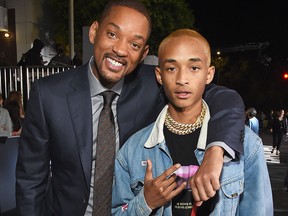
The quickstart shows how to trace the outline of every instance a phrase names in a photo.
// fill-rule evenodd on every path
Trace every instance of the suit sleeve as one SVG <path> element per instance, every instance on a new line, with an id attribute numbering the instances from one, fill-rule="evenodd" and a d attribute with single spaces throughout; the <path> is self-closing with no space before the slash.
<path id="1" fill-rule="evenodd" d="M 241 97 L 235 90 L 229 89 L 225 87 L 212 84 L 206 86 L 204 95 L 204 99 L 207 103 L 209 107 L 210 111 L 211 117 L 209 121 L 208 130 L 207 145 L 214 142 L 223 142 L 227 145 L 237 153 L 243 154 L 244 127 L 245 121 L 245 109 L 243 101 Z"/>
<path id="2" fill-rule="evenodd" d="M 41 104 L 41 97 L 38 90 L 37 80 L 35 82 L 30 92 L 30 96 L 23 125 L 22 133 L 20 137 L 19 149 L 16 170 L 16 203 L 17 215 L 27 215 L 31 216 L 42 215 L 43 202 L 48 182 L 50 154 L 48 145 L 49 141 L 48 136 L 48 128 L 43 113 L 43 108 Z"/>

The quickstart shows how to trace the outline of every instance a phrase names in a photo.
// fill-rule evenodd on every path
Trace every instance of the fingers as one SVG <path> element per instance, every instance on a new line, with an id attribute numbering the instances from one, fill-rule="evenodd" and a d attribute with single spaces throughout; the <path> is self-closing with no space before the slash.
<path id="1" fill-rule="evenodd" d="M 202 205 L 203 201 L 197 201 L 199 202 L 194 202 L 194 205 L 198 207 Z"/>
<path id="2" fill-rule="evenodd" d="M 175 185 L 173 188 L 171 184 L 166 190 L 169 195 L 167 197 L 168 200 L 171 200 L 176 196 L 183 190 L 184 190 L 187 184 L 188 183 L 184 182 L 179 186 L 177 188 L 177 185 L 175 190 Z"/>
<path id="3" fill-rule="evenodd" d="M 212 178 L 211 180 L 211 184 L 213 188 L 213 189 L 215 192 L 220 189 L 220 183 L 219 178 Z"/>
<path id="4" fill-rule="evenodd" d="M 177 177 L 175 173 L 174 173 L 177 169 L 181 167 L 181 165 L 179 164 L 175 164 L 163 172 L 161 175 L 154 179 L 153 184 L 156 186 L 154 187 L 158 186 L 159 190 L 159 192 L 164 192 L 169 193 L 177 187 L 176 179 Z"/>
<path id="5" fill-rule="evenodd" d="M 169 180 L 173 175 L 175 171 L 181 167 L 181 165 L 180 164 L 176 164 L 172 166 L 163 172 L 159 177 L 155 178 L 155 180 L 158 179 L 160 181 Z M 147 162 L 146 172 L 145 176 L 145 180 L 153 179 L 152 168 L 152 164 L 151 160 L 148 159 Z"/>
<path id="6" fill-rule="evenodd" d="M 152 168 L 152 163 L 148 158 L 147 163 L 147 165 L 146 170 L 144 182 L 148 180 L 153 179 Z"/>
<path id="7" fill-rule="evenodd" d="M 172 177 L 175 177 L 174 172 L 182 166 L 180 164 L 176 164 L 172 166 L 166 170 L 158 177 L 160 181 L 161 180 L 162 181 L 166 179 L 167 180 L 168 180 Z"/>
<path id="8" fill-rule="evenodd" d="M 215 188 L 209 178 L 205 180 L 205 178 L 202 179 L 198 178 L 194 178 L 194 179 L 190 181 L 193 197 L 196 202 L 202 201 L 206 201 L 210 198 L 214 196 L 215 196 L 217 190 L 219 189 L 220 185 L 219 181 L 217 181 L 217 178 L 215 182 L 214 181 Z M 219 187 L 216 186 L 219 185 Z"/>
<path id="9" fill-rule="evenodd" d="M 204 158 L 199 168 L 192 178 L 191 177 L 190 183 L 194 200 L 200 204 L 200 201 L 205 201 L 214 196 L 215 196 L 216 192 L 216 191 L 220 189 L 220 183 L 219 181 L 221 172 L 223 165 L 223 151 L 224 151 L 221 147 L 215 146 L 212 147 L 206 150 Z"/>
<path id="10" fill-rule="evenodd" d="M 194 200 L 197 202 L 203 201 L 207 201 L 209 198 L 214 197 L 218 189 L 219 190 L 220 189 L 220 185 L 219 178 L 213 175 L 203 175 L 203 172 L 202 175 L 195 175 L 191 178 L 190 183 Z M 202 204 L 200 203 L 199 203 L 200 205 Z"/>
<path id="11" fill-rule="evenodd" d="M 165 194 L 166 198 L 166 199 L 170 200 L 180 193 L 186 186 L 187 184 L 188 183 L 184 182 L 180 185 L 177 185 L 177 184 L 176 180 L 177 176 L 174 172 L 179 168 L 182 166 L 179 164 L 175 164 L 162 173 L 158 178 L 159 181 L 163 181 L 162 188 L 162 193 Z"/>
<path id="12" fill-rule="evenodd" d="M 147 205 L 152 209 L 154 209 L 164 205 L 167 201 L 169 201 L 178 194 L 185 188 L 186 184 L 187 183 L 181 184 L 178 188 L 177 186 L 176 177 L 177 177 L 175 173 L 174 172 L 181 166 L 180 164 L 176 164 L 170 167 L 166 170 L 159 176 L 155 178 L 153 178 L 152 169 L 152 162 L 149 160 L 147 160 L 147 164 L 144 182 L 144 195 Z"/>

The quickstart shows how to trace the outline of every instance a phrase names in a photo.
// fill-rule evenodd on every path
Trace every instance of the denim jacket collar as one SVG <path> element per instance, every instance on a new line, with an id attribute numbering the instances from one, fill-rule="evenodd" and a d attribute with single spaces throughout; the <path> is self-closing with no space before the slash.
<path id="1" fill-rule="evenodd" d="M 151 148 L 160 143 L 164 142 L 164 136 L 163 131 L 164 123 L 166 115 L 168 109 L 168 105 L 166 105 L 162 110 L 157 119 L 156 120 L 150 135 L 144 146 L 148 148 Z M 198 141 L 197 148 L 200 149 L 205 150 L 206 146 L 208 127 L 208 122 L 210 118 L 210 113 L 209 108 L 206 102 L 202 99 L 203 102 L 206 107 L 206 111 L 201 129 Z"/>

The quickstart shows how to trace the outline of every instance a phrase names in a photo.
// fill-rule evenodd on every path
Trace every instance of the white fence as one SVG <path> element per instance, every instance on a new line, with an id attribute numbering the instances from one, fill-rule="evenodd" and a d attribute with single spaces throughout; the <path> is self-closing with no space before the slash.
<path id="1" fill-rule="evenodd" d="M 31 86 L 32 82 L 36 79 L 58 73 L 62 72 L 69 69 L 73 68 L 73 66 L 69 67 L 60 67 L 48 66 L 38 67 L 30 66 L 25 68 L 21 66 L 7 66 L 3 67 L 4 66 L 0 67 L 0 91 L 5 99 L 8 95 L 10 91 L 20 91 L 23 96 L 23 104 L 25 105 L 28 99 Z"/>

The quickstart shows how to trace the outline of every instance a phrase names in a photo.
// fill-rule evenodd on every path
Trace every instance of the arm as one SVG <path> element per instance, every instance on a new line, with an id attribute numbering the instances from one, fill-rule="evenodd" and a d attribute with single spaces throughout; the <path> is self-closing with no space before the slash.
<path id="1" fill-rule="evenodd" d="M 215 142 L 222 142 L 235 151 L 236 154 L 243 154 L 243 142 L 244 138 L 243 134 L 245 121 L 245 109 L 243 101 L 240 95 L 236 91 L 220 86 L 213 84 L 209 84 L 206 88 L 204 98 L 208 105 L 210 110 L 211 117 L 209 121 L 207 144 L 210 145 Z"/>
<path id="2" fill-rule="evenodd" d="M 207 147 L 203 161 L 197 172 L 192 178 L 190 182 L 194 199 L 194 200 L 200 202 L 196 205 L 201 205 L 201 201 L 205 201 L 214 196 L 220 187 L 219 180 L 223 164 L 223 156 L 227 155 L 233 158 L 235 157 L 235 152 L 239 154 L 243 154 L 243 147 L 245 116 L 244 104 L 241 97 L 236 91 L 220 86 L 213 84 L 209 84 L 206 88 L 204 99 L 209 106 L 211 116 L 208 127 Z"/>
<path id="3" fill-rule="evenodd" d="M 135 215 L 135 216 L 143 214 L 143 216 L 151 214 L 151 209 L 147 205 L 145 201 L 144 194 L 142 188 L 141 182 L 137 183 L 133 181 L 133 189 L 130 181 L 129 168 L 127 162 L 124 158 L 120 152 L 124 149 L 125 145 L 118 151 L 115 162 L 115 180 L 113 184 L 112 201 L 112 215 L 122 215 L 124 216 Z M 136 196 L 133 192 L 133 190 L 140 192 Z M 138 210 L 141 209 L 141 212 Z"/>
<path id="4" fill-rule="evenodd" d="M 41 99 L 37 89 L 38 85 L 36 83 L 31 90 L 29 102 L 28 102 L 26 115 L 24 121 L 22 133 L 20 139 L 19 149 L 16 170 L 16 203 L 17 215 L 42 215 L 42 210 L 43 202 L 48 181 L 49 167 L 49 146 L 48 137 L 49 131 L 45 120 L 41 103 Z"/>
<path id="5" fill-rule="evenodd" d="M 115 166 L 115 182 L 113 186 L 112 211 L 112 215 L 130 215 L 149 216 L 152 212 L 152 211 L 162 207 L 185 188 L 186 183 L 182 183 L 178 188 L 177 186 L 176 179 L 176 175 L 172 173 L 180 167 L 180 163 L 172 166 L 163 172 L 159 177 L 153 178 L 152 171 L 152 162 L 149 160 L 147 160 L 147 166 L 145 175 L 144 180 L 144 184 L 138 181 L 140 179 L 136 179 L 137 182 L 130 182 L 134 180 L 131 179 L 128 166 L 121 154 L 118 154 Z"/>
<path id="6" fill-rule="evenodd" d="M 268 216 L 273 215 L 273 203 L 272 192 L 269 174 L 263 148 L 263 144 L 260 138 L 255 136 L 252 131 L 248 132 L 247 130 L 246 134 L 244 146 L 245 153 L 244 156 L 244 191 L 243 196 L 239 204 L 239 212 L 242 212 L 243 215 L 255 215 Z M 253 205 L 250 204 L 253 203 Z"/>

